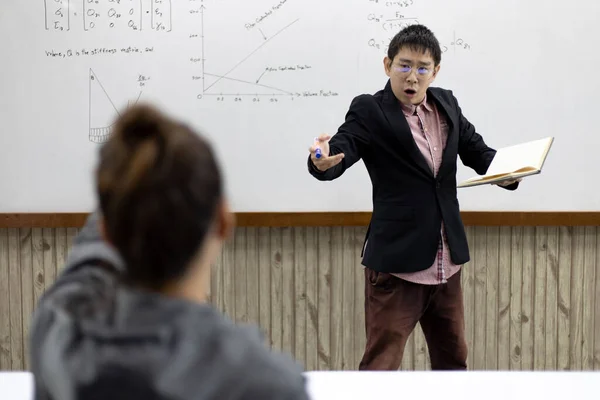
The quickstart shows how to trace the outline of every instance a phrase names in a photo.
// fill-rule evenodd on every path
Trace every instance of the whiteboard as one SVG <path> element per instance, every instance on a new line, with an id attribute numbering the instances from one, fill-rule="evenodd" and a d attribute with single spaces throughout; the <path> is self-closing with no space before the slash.
<path id="1" fill-rule="evenodd" d="M 226 178 L 227 191 L 236 212 L 371 211 L 371 183 L 361 161 L 334 182 L 319 182 L 307 173 L 308 146 L 319 133 L 336 133 L 354 96 L 381 90 L 387 82 L 382 62 L 390 37 L 407 24 L 424 23 L 434 31 L 443 47 L 442 68 L 434 85 L 452 89 L 466 115 L 489 145 L 496 148 L 549 136 L 556 138 L 542 174 L 526 179 L 516 193 L 489 186 L 458 190 L 462 210 L 574 211 L 600 210 L 600 190 L 596 189 L 596 153 L 600 143 L 596 116 L 600 55 L 595 49 L 600 32 L 600 3 L 593 0 L 574 0 L 571 4 L 538 0 L 176 0 L 62 0 L 4 1 L 0 15 L 0 50 L 3 57 L 0 97 L 0 117 L 3 129 L 0 138 L 0 212 L 90 212 L 95 206 L 93 175 L 97 152 L 118 112 L 139 101 L 152 102 L 201 131 L 215 147 Z M 459 181 L 475 174 L 459 163 Z"/>

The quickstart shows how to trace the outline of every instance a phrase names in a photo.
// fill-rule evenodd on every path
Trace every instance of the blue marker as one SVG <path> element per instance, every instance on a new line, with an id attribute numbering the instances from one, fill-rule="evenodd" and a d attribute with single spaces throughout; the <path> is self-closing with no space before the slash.
<path id="1" fill-rule="evenodd" d="M 318 146 L 315 151 L 315 155 L 317 159 L 321 158 L 322 154 L 321 150 Z M 318 140 L 318 138 L 315 138 L 315 142 L 319 141 Z"/>

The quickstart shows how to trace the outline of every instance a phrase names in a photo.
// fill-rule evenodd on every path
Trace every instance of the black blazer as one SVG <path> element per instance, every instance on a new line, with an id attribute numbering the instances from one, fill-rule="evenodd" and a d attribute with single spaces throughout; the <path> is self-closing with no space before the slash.
<path id="1" fill-rule="evenodd" d="M 327 181 L 340 177 L 344 171 L 362 158 L 372 181 L 373 214 L 363 247 L 363 265 L 380 272 L 414 272 L 429 268 L 434 262 L 441 234 L 441 221 L 445 224 L 451 258 L 456 264 L 463 264 L 470 260 L 468 245 L 458 203 L 456 185 L 457 155 L 464 164 L 480 174 L 485 174 L 496 152 L 486 144 L 475 128 L 464 116 L 452 91 L 439 88 L 429 88 L 426 95 L 435 102 L 439 112 L 445 115 L 449 127 L 447 143 L 437 177 L 432 172 L 416 144 L 399 102 L 393 93 L 389 81 L 385 88 L 373 95 L 363 94 L 354 98 L 346 115 L 344 122 L 330 141 L 330 155 L 344 153 L 345 157 L 340 164 L 324 172 L 317 170 L 309 156 L 308 163 L 309 172 L 318 180 Z M 518 183 L 505 188 L 511 190 L 517 189 Z"/>

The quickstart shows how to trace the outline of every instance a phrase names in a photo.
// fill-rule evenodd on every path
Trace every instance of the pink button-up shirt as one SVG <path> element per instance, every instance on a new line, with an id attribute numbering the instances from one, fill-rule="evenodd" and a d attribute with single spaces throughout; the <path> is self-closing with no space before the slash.
<path id="1" fill-rule="evenodd" d="M 426 97 L 421 104 L 408 106 L 403 104 L 402 108 L 413 135 L 415 142 L 435 176 L 438 172 L 442 161 L 443 151 L 446 145 L 448 130 L 448 126 L 443 116 L 438 111 L 435 104 Z M 451 260 L 443 223 L 441 229 L 441 237 L 436 258 L 432 266 L 424 270 L 411 273 L 394 273 L 393 275 L 405 280 L 422 284 L 437 284 L 444 283 L 453 275 L 460 270 L 461 266 L 454 264 Z"/>

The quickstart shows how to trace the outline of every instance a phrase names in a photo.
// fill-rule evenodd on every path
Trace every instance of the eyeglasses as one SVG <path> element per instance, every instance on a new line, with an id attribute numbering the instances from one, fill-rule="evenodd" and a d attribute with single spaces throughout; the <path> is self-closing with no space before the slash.
<path id="1" fill-rule="evenodd" d="M 395 71 L 406 74 L 411 72 L 412 68 L 410 65 L 395 65 L 394 68 Z M 428 68 L 424 67 L 418 67 L 416 71 L 417 75 L 424 76 L 428 74 L 429 74 L 430 70 Z"/>

